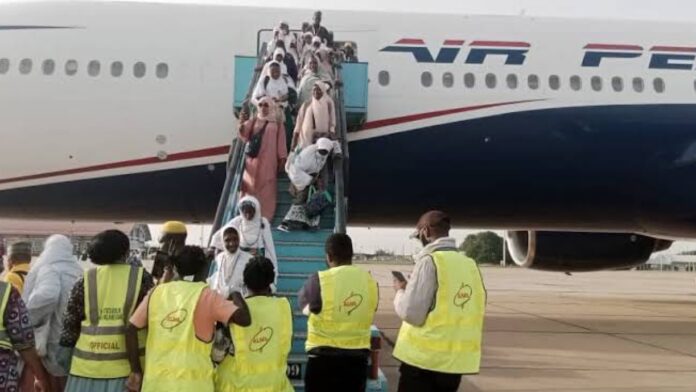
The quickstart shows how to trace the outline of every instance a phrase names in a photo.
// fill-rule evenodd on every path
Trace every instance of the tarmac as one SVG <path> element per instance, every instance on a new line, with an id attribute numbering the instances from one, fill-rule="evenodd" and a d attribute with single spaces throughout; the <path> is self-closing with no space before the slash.
<path id="1" fill-rule="evenodd" d="M 596 392 L 601 391 L 677 392 L 696 391 L 696 286 L 693 273 L 649 271 L 608 271 L 568 275 L 513 268 L 488 267 L 482 270 L 488 294 L 481 370 L 479 375 L 464 377 L 459 391 L 515 392 L 548 391 Z M 393 296 L 391 270 L 396 269 L 408 274 L 412 267 L 377 265 L 363 265 L 378 279 L 380 286 L 380 308 L 375 322 L 383 334 L 381 367 L 389 381 L 389 391 L 396 391 L 399 363 L 391 355 L 393 343 L 396 339 L 400 322 L 393 310 Z"/>

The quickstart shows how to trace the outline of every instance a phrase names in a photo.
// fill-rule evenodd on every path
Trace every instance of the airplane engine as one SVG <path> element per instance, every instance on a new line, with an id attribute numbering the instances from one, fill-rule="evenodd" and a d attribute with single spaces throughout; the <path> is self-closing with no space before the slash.
<path id="1" fill-rule="evenodd" d="M 577 272 L 625 268 L 635 266 L 646 262 L 653 252 L 667 249 L 671 246 L 672 241 L 658 239 L 637 234 L 619 233 L 561 232 L 530 231 L 507 231 L 506 237 L 509 253 L 516 264 L 522 267 L 548 271 Z"/>

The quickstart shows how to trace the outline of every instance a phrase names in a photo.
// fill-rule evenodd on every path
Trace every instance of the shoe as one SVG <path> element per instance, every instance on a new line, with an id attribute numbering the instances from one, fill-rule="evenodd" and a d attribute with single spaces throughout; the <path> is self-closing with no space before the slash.
<path id="1" fill-rule="evenodd" d="M 287 232 L 291 232 L 290 231 L 287 225 L 283 224 L 282 224 L 277 227 L 277 229 L 280 231 Z"/>

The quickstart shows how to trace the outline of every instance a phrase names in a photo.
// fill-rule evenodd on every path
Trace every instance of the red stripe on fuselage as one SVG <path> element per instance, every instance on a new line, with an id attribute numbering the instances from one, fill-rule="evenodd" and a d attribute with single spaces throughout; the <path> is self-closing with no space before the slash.
<path id="1" fill-rule="evenodd" d="M 422 39 L 418 39 L 404 38 L 405 39 L 400 39 L 400 40 L 395 43 L 397 44 L 407 44 L 424 45 L 425 43 Z"/>
<path id="2" fill-rule="evenodd" d="M 606 44 L 587 44 L 583 49 L 606 50 L 620 50 L 637 51 L 641 51 L 644 49 L 640 46 L 634 45 L 628 45 Z"/>
<path id="3" fill-rule="evenodd" d="M 89 166 L 78 168 L 43 173 L 4 179 L 0 179 L 0 184 L 31 180 L 41 179 L 59 176 L 78 174 L 89 172 L 137 166 L 192 159 L 228 154 L 230 146 L 222 146 L 210 148 L 172 154 L 163 160 L 156 157 L 143 158 L 104 164 Z"/>
<path id="4" fill-rule="evenodd" d="M 460 46 L 464 44 L 466 42 L 463 40 L 455 40 L 449 39 L 444 41 L 444 45 L 449 45 Z"/>
<path id="5" fill-rule="evenodd" d="M 696 47 L 687 47 L 667 46 L 654 46 L 649 50 L 653 51 L 668 52 L 685 52 L 696 53 Z"/>
<path id="6" fill-rule="evenodd" d="M 516 41 L 484 41 L 478 40 L 480 41 L 475 41 L 470 44 L 470 46 L 478 46 L 499 47 L 520 47 L 527 48 L 532 46 L 529 43 Z"/>
<path id="7" fill-rule="evenodd" d="M 113 169 L 148 165 L 160 163 L 193 159 L 228 154 L 230 146 L 220 146 L 204 149 L 177 153 L 169 155 L 166 159 L 162 160 L 156 157 L 143 158 L 83 167 L 16 177 L 3 179 L 0 179 L 0 184 L 2 184 L 70 175 Z M 368 122 L 363 126 L 361 130 L 371 129 L 426 119 L 453 114 L 490 108 L 515 104 L 542 101 L 544 99 L 535 99 L 533 100 L 526 100 L 487 104 L 451 109 L 405 116 Z"/>

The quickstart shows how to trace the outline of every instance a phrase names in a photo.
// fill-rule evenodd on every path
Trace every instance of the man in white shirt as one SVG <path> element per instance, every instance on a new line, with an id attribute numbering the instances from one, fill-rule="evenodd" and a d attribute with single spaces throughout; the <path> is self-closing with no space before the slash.
<path id="1" fill-rule="evenodd" d="M 239 245 L 240 241 L 237 229 L 233 227 L 229 227 L 223 231 L 224 251 L 217 255 L 215 260 L 216 266 L 216 271 L 212 274 L 208 280 L 211 289 L 217 292 L 227 298 L 235 291 L 239 292 L 243 295 L 248 294 L 243 279 L 243 272 L 252 255 L 239 249 Z"/>

